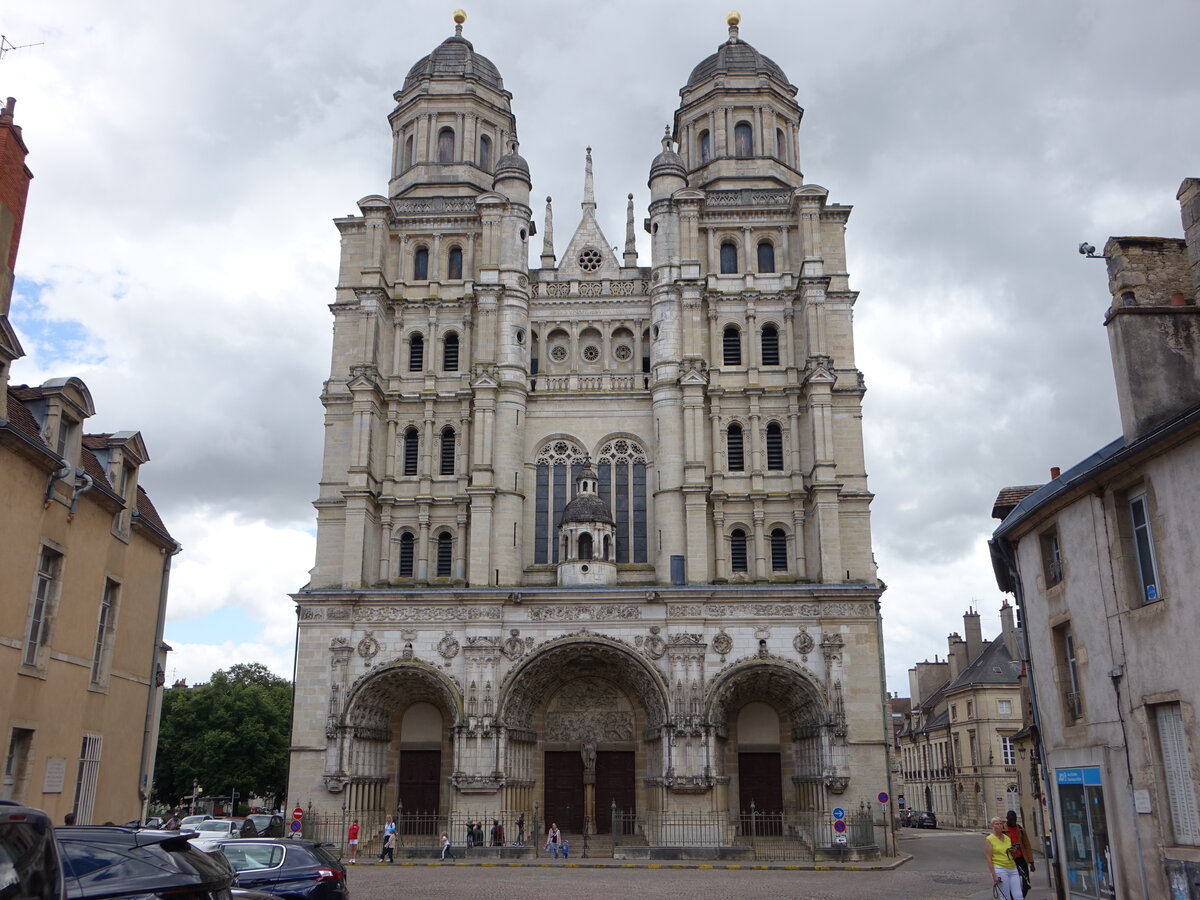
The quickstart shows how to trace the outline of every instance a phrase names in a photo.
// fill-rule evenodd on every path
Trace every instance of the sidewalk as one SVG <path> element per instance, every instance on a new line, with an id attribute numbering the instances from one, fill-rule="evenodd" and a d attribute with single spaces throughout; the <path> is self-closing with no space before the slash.
<path id="1" fill-rule="evenodd" d="M 390 864 L 376 861 L 355 864 L 388 867 L 435 867 L 554 868 L 636 869 L 745 870 L 823 871 L 891 871 L 911 860 L 913 856 L 905 854 L 898 857 L 883 859 L 876 863 L 850 863 L 795 861 L 740 863 L 706 862 L 701 860 L 668 862 L 573 858 L 556 860 L 547 858 L 519 860 L 474 860 L 406 859 Z M 986 897 L 992 897 L 989 890 Z"/>

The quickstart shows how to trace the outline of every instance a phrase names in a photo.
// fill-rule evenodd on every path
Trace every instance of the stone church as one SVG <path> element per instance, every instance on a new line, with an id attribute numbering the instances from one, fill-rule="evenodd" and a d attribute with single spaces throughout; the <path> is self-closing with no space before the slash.
<path id="1" fill-rule="evenodd" d="M 494 62 L 474 50 L 457 14 L 455 33 L 412 66 L 394 99 L 388 190 L 359 200 L 359 214 L 342 218 L 331 374 L 324 386 L 325 448 L 319 500 L 317 560 L 308 585 L 298 592 L 298 659 L 290 798 L 322 813 L 432 812 L 445 817 L 539 815 L 570 833 L 607 833 L 612 809 L 665 822 L 676 814 L 729 822 L 748 809 L 790 815 L 872 803 L 889 785 L 878 581 L 873 559 L 861 423 L 864 380 L 855 363 L 844 233 L 850 210 L 800 173 L 798 92 L 778 65 L 741 39 L 733 14 L 727 40 L 692 69 L 661 147 L 647 134 L 649 264 L 637 256 L 632 194 L 621 255 L 600 228 L 587 150 L 580 219 L 559 253 L 549 199 L 535 214 L 509 93 Z"/>

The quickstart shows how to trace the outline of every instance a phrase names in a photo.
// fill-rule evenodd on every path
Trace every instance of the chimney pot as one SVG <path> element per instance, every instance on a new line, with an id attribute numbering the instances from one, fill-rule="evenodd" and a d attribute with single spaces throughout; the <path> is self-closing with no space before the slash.
<path id="1" fill-rule="evenodd" d="M 1061 474 L 1061 470 L 1059 466 L 1055 466 L 1050 468 L 1050 476 L 1051 480 L 1057 479 Z"/>

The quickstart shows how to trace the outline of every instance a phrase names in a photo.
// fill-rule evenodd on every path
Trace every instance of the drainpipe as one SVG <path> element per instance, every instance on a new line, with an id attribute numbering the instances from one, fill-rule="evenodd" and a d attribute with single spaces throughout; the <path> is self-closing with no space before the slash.
<path id="1" fill-rule="evenodd" d="M 55 486 L 58 481 L 64 479 L 69 476 L 74 472 L 74 467 L 71 463 L 64 461 L 62 466 L 55 472 L 50 475 L 47 486 L 44 499 L 44 508 L 49 509 L 53 498 Z"/>
<path id="2" fill-rule="evenodd" d="M 156 620 L 155 638 L 150 661 L 150 682 L 148 689 L 139 780 L 139 794 L 142 801 L 141 822 L 146 821 L 157 747 L 158 720 L 161 707 L 161 691 L 165 677 L 159 666 L 159 660 L 165 628 L 165 616 L 170 573 L 173 557 L 182 550 L 182 546 L 173 540 L 171 548 L 162 550 L 163 560 Z"/>
<path id="3" fill-rule="evenodd" d="M 77 510 L 79 498 L 85 493 L 94 487 L 94 482 L 92 477 L 83 472 L 76 472 L 76 484 L 73 491 L 68 516 L 68 523 L 74 520 Z"/>

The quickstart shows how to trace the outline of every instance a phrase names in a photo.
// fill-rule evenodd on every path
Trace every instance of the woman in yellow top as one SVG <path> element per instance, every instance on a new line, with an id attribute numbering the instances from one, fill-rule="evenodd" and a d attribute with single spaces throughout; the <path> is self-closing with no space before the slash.
<path id="1" fill-rule="evenodd" d="M 994 884 L 999 886 L 1002 897 L 1012 900 L 1023 900 L 1024 897 L 1021 886 L 1020 874 L 1012 855 L 1012 842 L 1007 833 L 1004 819 L 996 817 L 991 820 L 992 833 L 985 838 L 985 859 Z"/>

